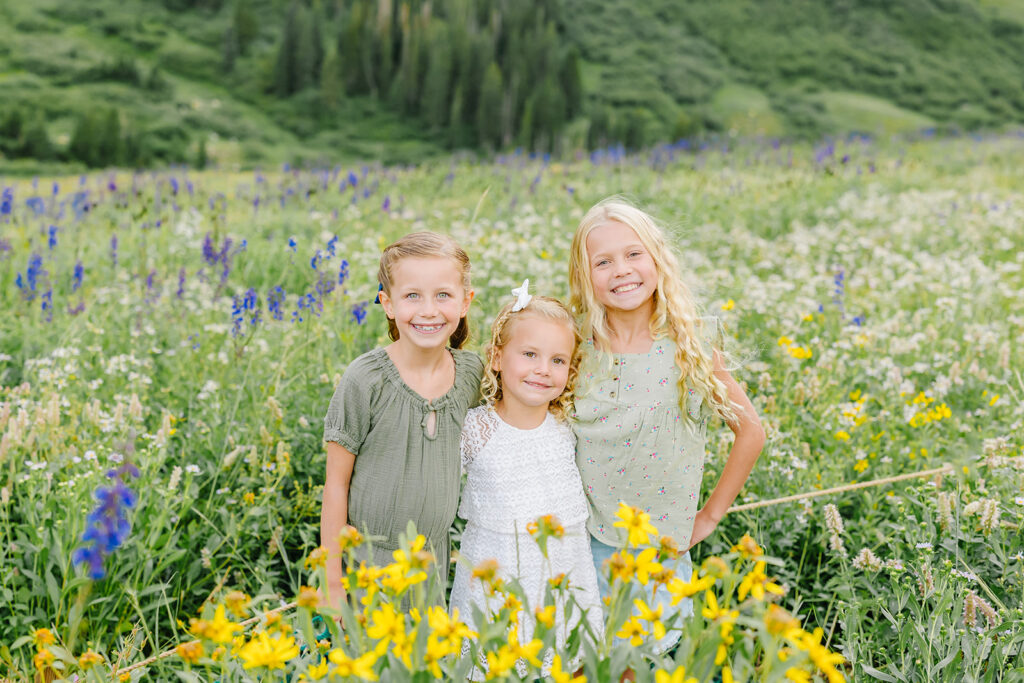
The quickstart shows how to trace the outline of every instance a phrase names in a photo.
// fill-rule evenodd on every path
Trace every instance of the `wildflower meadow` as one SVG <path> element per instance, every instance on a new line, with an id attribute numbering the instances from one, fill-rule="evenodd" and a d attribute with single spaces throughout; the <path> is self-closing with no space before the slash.
<path id="1" fill-rule="evenodd" d="M 224 171 L 97 172 L 82 176 L 0 180 L 0 677 L 11 680 L 232 681 L 500 679 L 616 681 L 629 668 L 638 681 L 1024 681 L 1024 377 L 1024 134 L 881 140 L 856 136 L 809 145 L 759 141 L 669 145 L 634 154 L 611 148 L 566 161 L 515 153 L 484 162 L 458 157 L 415 165 Z M 624 505 L 619 519 L 630 544 L 606 567 L 614 587 L 602 639 L 588 637 L 586 621 L 556 639 L 553 607 L 572 587 L 553 581 L 543 604 L 528 604 L 519 587 L 496 580 L 494 566 L 473 568 L 501 608 L 498 619 L 475 632 L 439 606 L 445 598 L 414 528 L 386 568 L 348 563 L 349 603 L 338 613 L 319 613 L 317 595 L 325 554 L 347 553 L 372 540 L 353 533 L 320 547 L 319 498 L 324 475 L 322 416 L 346 363 L 387 339 L 383 312 L 373 303 L 380 248 L 410 230 L 449 232 L 470 252 L 476 298 L 471 309 L 473 348 L 480 348 L 493 315 L 525 277 L 543 294 L 567 297 L 568 245 L 577 222 L 593 203 L 611 194 L 623 194 L 670 226 L 688 282 L 727 331 L 727 355 L 763 418 L 769 441 L 733 511 L 694 553 L 694 576 L 686 583 L 661 566 L 680 551 L 641 510 Z M 694 617 L 668 620 L 643 600 L 639 585 L 652 582 L 675 599 L 693 598 Z M 720 424 L 710 432 L 703 491 L 714 488 L 733 434 Z M 537 543 L 560 533 L 558 520 L 541 518 L 532 528 Z M 683 633 L 679 646 L 661 653 L 654 642 L 672 630 Z M 529 638 L 513 622 L 519 608 L 535 618 Z M 926 476 L 848 488 L 921 471 Z"/>

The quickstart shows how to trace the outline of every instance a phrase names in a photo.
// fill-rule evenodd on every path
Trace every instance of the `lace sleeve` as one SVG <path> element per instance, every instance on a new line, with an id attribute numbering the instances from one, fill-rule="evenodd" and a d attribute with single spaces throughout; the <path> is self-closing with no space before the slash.
<path id="1" fill-rule="evenodd" d="M 462 468 L 465 473 L 475 457 L 485 446 L 498 427 L 499 419 L 488 406 L 481 406 L 469 410 L 464 423 L 460 441 L 460 447 Z"/>

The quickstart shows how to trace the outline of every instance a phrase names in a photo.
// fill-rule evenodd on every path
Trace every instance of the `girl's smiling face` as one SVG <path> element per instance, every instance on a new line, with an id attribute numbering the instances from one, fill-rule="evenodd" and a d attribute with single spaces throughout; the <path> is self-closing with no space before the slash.
<path id="1" fill-rule="evenodd" d="M 393 264 L 391 271 L 391 287 L 389 293 L 380 292 L 380 301 L 388 317 L 394 321 L 399 331 L 399 341 L 426 350 L 445 347 L 461 320 L 466 314 L 474 293 L 464 289 L 462 273 L 458 263 L 446 257 L 405 257 Z"/>
<path id="2" fill-rule="evenodd" d="M 514 404 L 516 408 L 542 408 L 546 411 L 549 404 L 560 396 L 566 387 L 575 346 L 575 336 L 572 328 L 564 322 L 532 315 L 528 315 L 511 323 L 514 327 L 506 345 L 497 350 L 491 362 L 492 370 L 500 373 L 502 403 Z"/>
<path id="3" fill-rule="evenodd" d="M 589 260 L 590 278 L 596 300 L 609 312 L 630 312 L 653 305 L 653 295 L 657 289 L 658 275 L 655 261 L 634 230 L 623 223 L 612 221 L 592 229 L 586 239 L 586 247 Z"/>

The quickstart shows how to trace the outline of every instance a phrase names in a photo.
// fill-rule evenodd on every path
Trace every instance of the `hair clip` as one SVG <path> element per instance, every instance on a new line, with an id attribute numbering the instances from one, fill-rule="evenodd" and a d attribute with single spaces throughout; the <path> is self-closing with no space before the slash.
<path id="1" fill-rule="evenodd" d="M 383 289 L 383 284 L 379 283 L 376 297 L 374 301 L 375 304 L 379 304 L 381 303 L 380 298 L 380 293 Z"/>
<path id="2" fill-rule="evenodd" d="M 532 296 L 528 293 L 529 279 L 525 279 L 520 287 L 512 289 L 511 292 L 516 297 L 516 301 L 512 307 L 511 311 L 514 312 L 520 311 L 528 305 L 532 299 Z"/>

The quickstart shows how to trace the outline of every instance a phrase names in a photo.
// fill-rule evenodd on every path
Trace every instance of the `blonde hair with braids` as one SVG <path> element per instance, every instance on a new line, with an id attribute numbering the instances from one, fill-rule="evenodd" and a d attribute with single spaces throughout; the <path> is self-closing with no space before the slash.
<path id="1" fill-rule="evenodd" d="M 658 273 L 657 286 L 653 296 L 654 306 L 649 326 L 652 339 L 668 338 L 676 344 L 675 363 L 679 369 L 678 390 L 682 414 L 687 417 L 686 400 L 688 389 L 693 388 L 723 420 L 731 423 L 736 421 L 741 408 L 730 399 L 725 386 L 715 375 L 713 357 L 702 345 L 701 338 L 705 325 L 698 313 L 694 298 L 680 276 L 678 260 L 666 240 L 664 233 L 651 216 L 618 197 L 611 197 L 593 206 L 582 219 L 575 233 L 571 248 L 569 274 L 571 294 L 570 306 L 581 318 L 581 331 L 584 338 L 592 338 L 596 349 L 606 355 L 610 350 L 610 335 L 604 306 L 596 299 L 590 273 L 590 258 L 587 248 L 587 238 L 594 229 L 612 222 L 620 223 L 632 229 L 653 259 Z"/>
<path id="2" fill-rule="evenodd" d="M 471 267 L 468 255 L 452 238 L 429 231 L 422 231 L 408 234 L 386 247 L 382 253 L 379 265 L 378 278 L 382 291 L 390 297 L 391 293 L 393 268 L 402 258 L 417 257 L 426 257 L 447 258 L 453 261 L 462 274 L 462 284 L 467 297 L 471 289 Z M 468 318 L 464 316 L 460 320 L 456 329 L 448 341 L 452 348 L 461 349 L 470 336 Z M 397 325 L 393 319 L 388 318 L 389 336 L 392 341 L 397 341 L 400 335 Z"/>
<path id="3" fill-rule="evenodd" d="M 493 323 L 491 339 L 485 348 L 485 358 L 484 371 L 481 383 L 481 392 L 485 401 L 492 406 L 503 397 L 500 372 L 494 370 L 492 366 L 497 353 L 508 344 L 516 327 L 532 317 L 564 323 L 573 332 L 573 347 L 566 386 L 559 396 L 550 402 L 549 409 L 559 421 L 565 421 L 570 414 L 581 361 L 580 344 L 582 340 L 574 317 L 561 301 L 554 298 L 543 296 L 533 296 L 529 303 L 519 311 L 511 311 L 515 302 L 511 302 L 502 308 Z"/>

